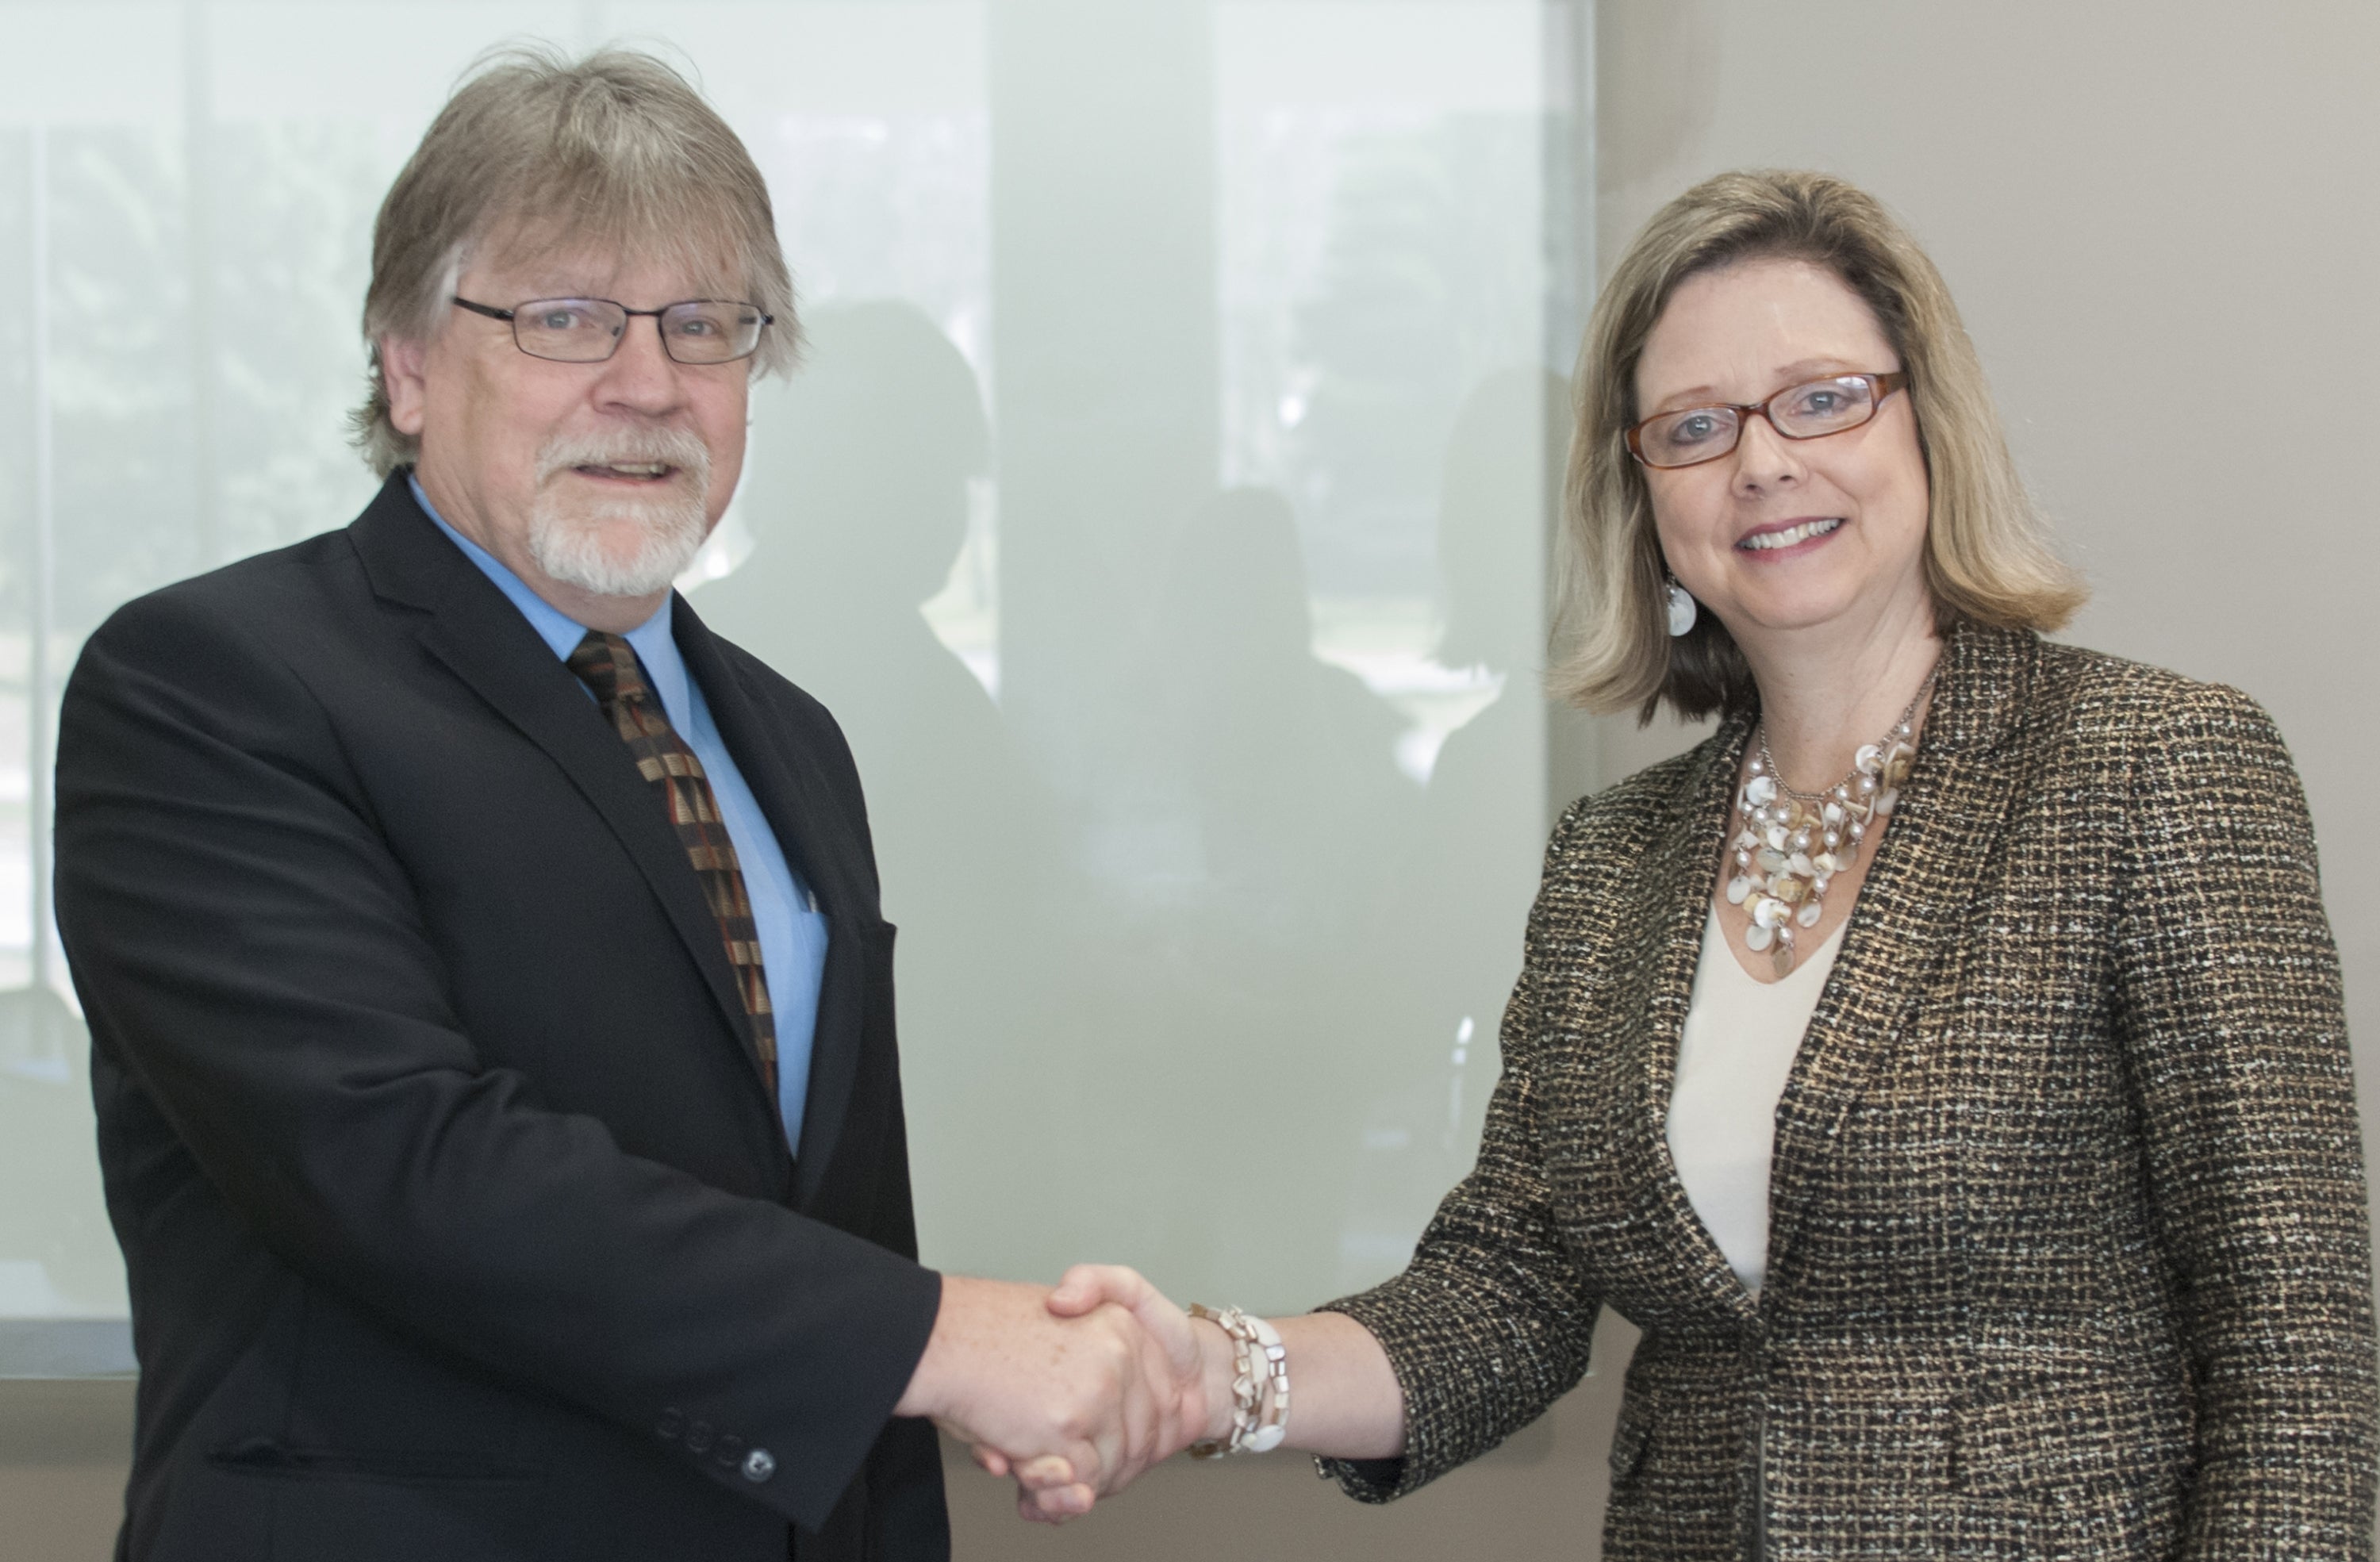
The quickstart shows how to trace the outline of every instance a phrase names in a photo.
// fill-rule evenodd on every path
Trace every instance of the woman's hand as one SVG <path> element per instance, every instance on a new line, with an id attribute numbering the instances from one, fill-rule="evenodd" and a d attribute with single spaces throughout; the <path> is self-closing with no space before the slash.
<path id="1" fill-rule="evenodd" d="M 972 1449 L 975 1462 L 990 1473 L 1016 1478 L 1020 1516 L 1035 1521 L 1057 1523 L 1088 1511 L 1098 1495 L 1120 1490 L 1146 1466 L 1173 1455 L 1200 1438 L 1222 1435 L 1210 1424 L 1220 1412 L 1228 1431 L 1230 1367 L 1229 1340 L 1212 1326 L 1201 1328 L 1135 1270 L 1121 1265 L 1083 1265 L 1072 1268 L 1044 1302 L 1048 1311 L 1059 1318 L 1079 1318 L 1111 1305 L 1130 1313 L 1139 1326 L 1142 1381 L 1159 1386 L 1158 1442 L 1127 1470 L 1112 1474 L 1094 1488 L 1065 1458 L 1053 1454 L 1016 1463 L 984 1444 Z"/>
<path id="2" fill-rule="evenodd" d="M 927 1418 L 976 1447 L 978 1463 L 1002 1472 L 1022 1465 L 1030 1474 L 1042 1518 L 1063 1518 L 1087 1510 L 1095 1495 L 1122 1488 L 1149 1465 L 1181 1447 L 1184 1408 L 1180 1374 L 1164 1343 L 1151 1338 L 1134 1313 L 1118 1304 L 1099 1303 L 1073 1314 L 1055 1314 L 1045 1305 L 1047 1288 L 948 1275 L 931 1336 L 894 1414 Z"/>
<path id="3" fill-rule="evenodd" d="M 1229 1337 L 1214 1324 L 1195 1320 L 1136 1271 L 1124 1265 L 1081 1265 L 1072 1267 L 1044 1302 L 1050 1313 L 1062 1317 L 1079 1316 L 1109 1303 L 1131 1312 L 1149 1339 L 1160 1345 L 1184 1393 L 1181 1447 L 1227 1436 L 1231 1424 L 1233 1353 Z"/>
<path id="4" fill-rule="evenodd" d="M 1043 1302 L 1049 1314 L 1073 1320 L 1111 1306 L 1129 1314 L 1143 1343 L 1142 1377 L 1171 1385 L 1169 1423 L 1147 1462 L 1170 1456 L 1195 1442 L 1225 1438 L 1231 1429 L 1235 1349 L 1220 1326 L 1190 1317 L 1135 1271 L 1120 1265 L 1077 1265 Z M 1353 1318 L 1331 1311 L 1271 1319 L 1281 1337 L 1296 1385 L 1295 1411 L 1285 1446 L 1340 1459 L 1373 1459 L 1401 1456 L 1405 1450 L 1405 1408 L 1402 1386 L 1380 1342 Z M 978 1449 L 976 1461 L 993 1473 L 1017 1479 L 1019 1512 L 1027 1519 L 1056 1523 L 1088 1510 L 1096 1495 L 1122 1488 L 1145 1464 L 1099 1479 L 1097 1492 L 1060 1456 L 1014 1462 L 989 1449 Z"/>

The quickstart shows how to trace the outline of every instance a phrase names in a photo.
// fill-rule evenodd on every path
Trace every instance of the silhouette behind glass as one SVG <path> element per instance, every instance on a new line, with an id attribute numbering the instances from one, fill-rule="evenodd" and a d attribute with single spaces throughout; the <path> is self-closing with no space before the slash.
<path id="1" fill-rule="evenodd" d="M 739 501 L 756 548 L 735 573 L 700 588 L 694 600 L 708 623 L 824 702 L 848 735 L 866 791 L 887 918 L 901 926 L 898 985 L 905 1079 L 914 1140 L 936 1146 L 928 1164 L 1012 1163 L 1014 1125 L 1028 1120 L 1047 1026 L 1035 1016 L 1063 995 L 1047 964 L 1064 946 L 1077 897 L 1066 894 L 1048 804 L 1014 755 L 997 704 L 919 611 L 943 587 L 966 539 L 970 483 L 985 472 L 990 434 L 976 376 L 965 358 L 923 312 L 902 301 L 873 301 L 820 309 L 806 322 L 809 346 L 788 388 L 755 395 L 749 475 Z M 996 1215 L 996 1187 L 943 1184 L 918 1188 L 921 1219 L 978 1225 Z M 1039 1257 L 1016 1253 L 1003 1268 Z"/>
<path id="2" fill-rule="evenodd" d="M 1539 369 L 1502 369 L 1482 381 L 1463 402 L 1444 453 L 1437 525 L 1442 628 L 1434 659 L 1443 667 L 1475 669 L 1502 680 L 1492 700 L 1447 738 L 1433 766 L 1412 847 L 1393 895 L 1404 954 L 1399 968 L 1379 977 L 1395 983 L 1401 1002 L 1380 1045 L 1395 1050 L 1366 1108 L 1367 1176 L 1360 1177 L 1345 1219 L 1351 1231 L 1377 1232 L 1383 1250 L 1412 1232 L 1400 1225 L 1470 1168 L 1488 1097 L 1500 1067 L 1497 1040 L 1505 1002 L 1521 966 L 1522 938 L 1544 843 L 1543 659 L 1545 557 L 1560 490 L 1571 407 L 1565 381 Z"/>

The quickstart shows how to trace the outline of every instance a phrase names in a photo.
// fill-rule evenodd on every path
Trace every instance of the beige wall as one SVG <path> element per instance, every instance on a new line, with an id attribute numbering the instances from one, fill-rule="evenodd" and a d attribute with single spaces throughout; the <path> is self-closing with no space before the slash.
<path id="1" fill-rule="evenodd" d="M 14 1562 L 95 1562 L 110 1554 L 121 1513 L 133 1410 L 134 1385 L 127 1378 L 64 1381 L 0 1381 L 0 1511 L 7 1532 L 0 1551 Z"/>
<path id="2" fill-rule="evenodd" d="M 1947 275 L 1994 381 L 2022 468 L 2096 593 L 2069 638 L 2243 688 L 2273 711 L 2296 753 L 2328 860 L 2329 907 L 2348 974 L 2350 1027 L 2367 1077 L 2380 1063 L 2380 902 L 2366 892 L 2353 822 L 2380 766 L 2372 595 L 2380 579 L 2380 510 L 2367 401 L 2380 333 L 2380 6 L 2290 0 L 2252 7 L 2195 0 L 2088 5 L 2018 0 L 1987 6 L 1737 0 L 1603 0 L 1599 30 L 1598 246 L 1607 267 L 1652 210 L 1696 178 L 1736 165 L 1805 165 L 1843 174 L 1879 194 L 1911 224 Z M 1633 767 L 1607 751 L 1604 775 Z"/>
<path id="3" fill-rule="evenodd" d="M 2066 638 L 2242 688 L 2272 710 L 2295 753 L 2316 820 L 2363 1096 L 2367 1161 L 2380 1138 L 2380 916 L 2355 824 L 2380 764 L 2374 593 L 2380 581 L 2380 504 L 2368 453 L 2380 446 L 2363 411 L 2380 342 L 2380 8 L 2362 0 L 2281 0 L 2256 7 L 2194 0 L 1914 6 L 1876 0 L 1598 0 L 1597 232 L 1604 270 L 1659 204 L 1707 174 L 1750 164 L 1818 167 L 1854 179 L 1899 211 L 1945 272 L 1992 378 L 2021 467 L 2095 594 Z M 1607 720 L 1558 749 L 1557 793 L 1603 785 L 1680 746 L 1693 735 Z M 1482 1555 L 1531 1555 L 1500 1541 Z"/>

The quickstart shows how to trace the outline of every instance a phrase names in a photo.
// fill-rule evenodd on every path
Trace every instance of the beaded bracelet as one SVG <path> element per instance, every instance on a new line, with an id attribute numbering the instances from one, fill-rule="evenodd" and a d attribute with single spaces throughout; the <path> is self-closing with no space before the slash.
<path id="1" fill-rule="evenodd" d="M 1192 1317 L 1214 1322 L 1234 1344 L 1233 1421 L 1226 1437 L 1194 1443 L 1188 1450 L 1195 1459 L 1213 1459 L 1238 1452 L 1267 1452 L 1279 1447 L 1285 1438 L 1290 1393 L 1285 1348 L 1276 1329 L 1264 1319 L 1251 1317 L 1236 1306 L 1217 1311 L 1194 1302 L 1186 1309 Z"/>

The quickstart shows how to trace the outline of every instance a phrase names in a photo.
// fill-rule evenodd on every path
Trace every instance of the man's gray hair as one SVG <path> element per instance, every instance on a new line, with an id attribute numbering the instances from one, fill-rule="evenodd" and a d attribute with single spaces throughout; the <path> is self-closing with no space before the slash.
<path id="1" fill-rule="evenodd" d="M 384 200 L 375 224 L 372 275 L 363 311 L 363 333 L 372 347 L 368 400 L 352 416 L 356 442 L 382 477 L 418 455 L 418 441 L 395 430 L 377 345 L 383 337 L 426 340 L 443 321 L 457 278 L 477 252 L 492 244 L 509 257 L 576 249 L 676 265 L 720 295 L 755 304 L 775 318 L 749 366 L 755 374 L 789 368 L 799 347 L 791 279 L 779 245 L 765 182 L 739 138 L 680 73 L 647 54 L 607 49 L 573 61 L 545 47 L 510 46 L 483 56 L 438 115 Z"/>

